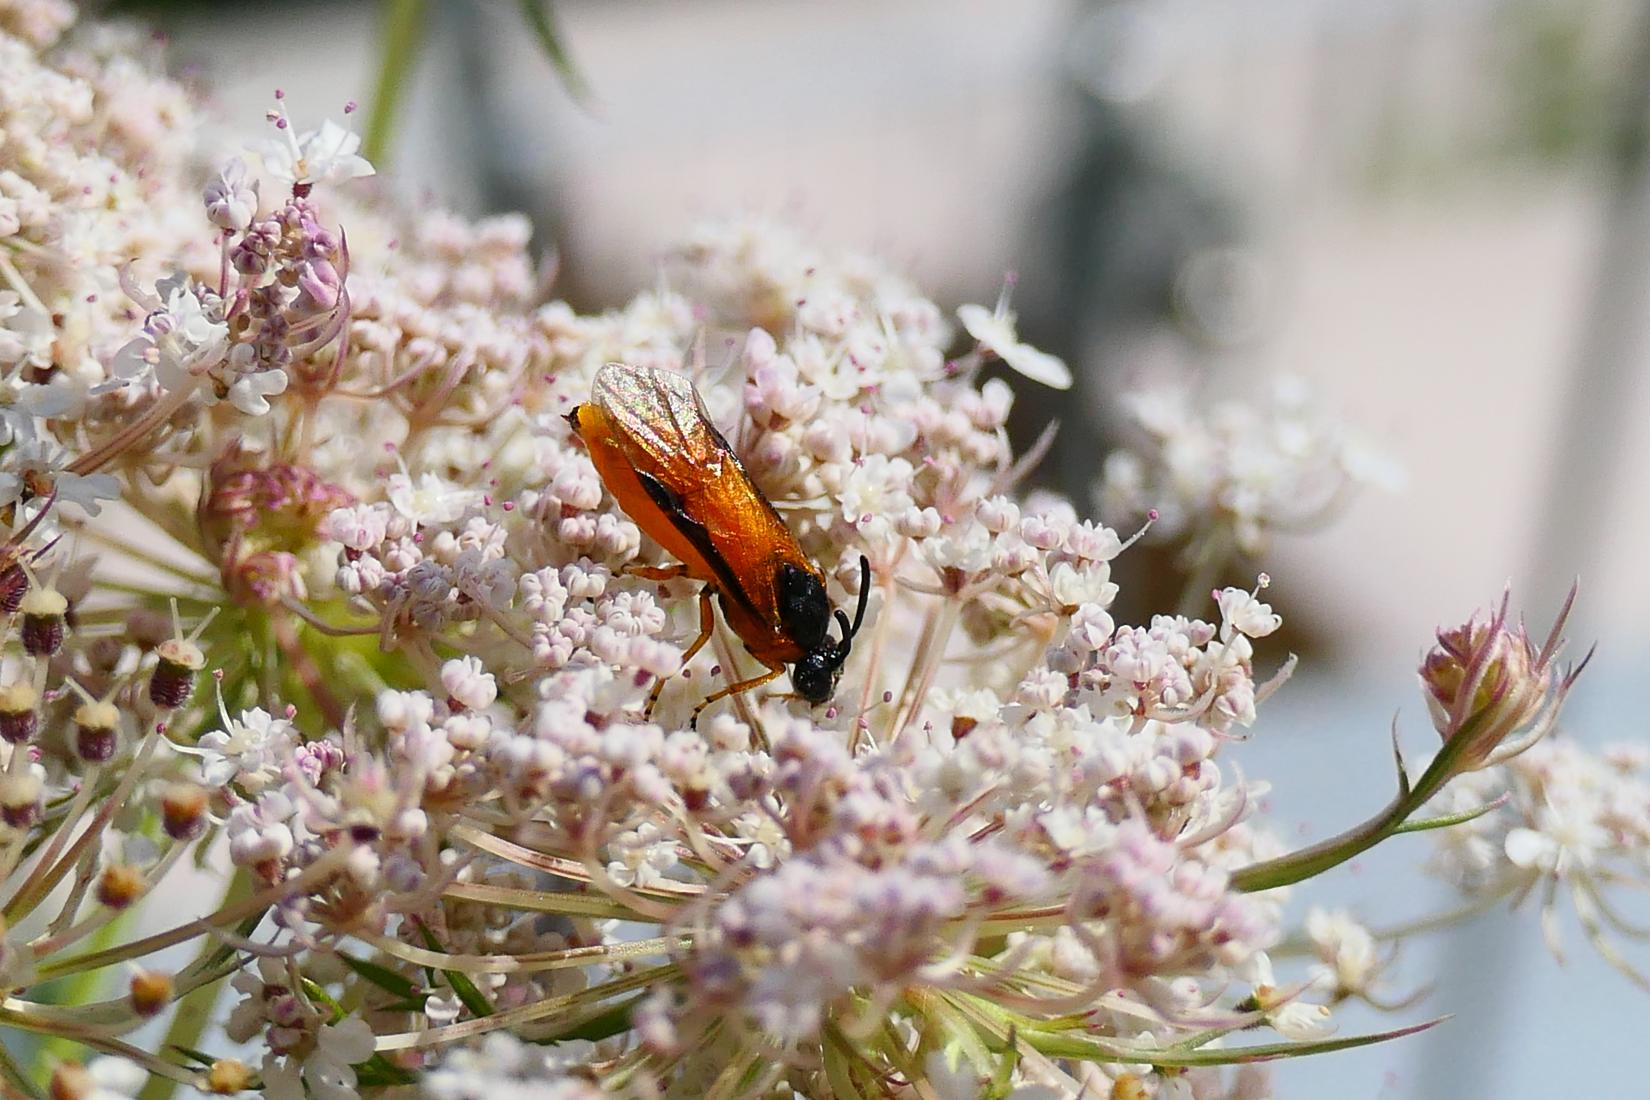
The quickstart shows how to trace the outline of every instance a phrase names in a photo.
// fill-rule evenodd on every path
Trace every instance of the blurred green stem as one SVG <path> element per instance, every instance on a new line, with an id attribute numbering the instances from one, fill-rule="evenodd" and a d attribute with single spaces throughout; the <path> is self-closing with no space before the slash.
<path id="1" fill-rule="evenodd" d="M 1217 526 L 1206 533 L 1196 544 L 1192 553 L 1188 575 L 1177 604 L 1177 614 L 1191 618 L 1204 611 L 1211 600 L 1211 593 L 1231 557 L 1235 542 L 1222 526 Z"/>
<path id="2" fill-rule="evenodd" d="M 191 990 L 180 1000 L 159 1051 L 166 1051 L 197 1046 L 214 1018 L 214 1009 L 223 991 L 223 982 L 219 980 L 207 982 Z M 158 1075 L 152 1075 L 139 1094 L 138 1100 L 169 1100 L 177 1092 L 177 1082 Z M 219 905 L 227 906 L 244 900 L 253 893 L 252 881 L 246 874 L 237 872 L 232 876 Z M 192 967 L 204 968 L 220 948 L 216 941 L 209 938 Z"/>
<path id="3" fill-rule="evenodd" d="M 377 165 L 386 157 L 397 116 L 405 98 L 410 76 L 423 42 L 428 14 L 428 0 L 383 0 L 383 21 L 378 74 L 363 147 L 363 155 Z"/>

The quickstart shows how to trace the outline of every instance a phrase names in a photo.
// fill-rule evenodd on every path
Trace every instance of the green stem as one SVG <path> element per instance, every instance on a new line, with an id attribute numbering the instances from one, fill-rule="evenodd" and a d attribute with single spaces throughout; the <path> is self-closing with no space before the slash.
<path id="1" fill-rule="evenodd" d="M 1177 603 L 1177 614 L 1190 618 L 1196 618 L 1207 610 L 1213 588 L 1230 559 L 1233 541 L 1222 527 L 1215 527 L 1200 541 L 1194 554 L 1190 570 Z"/>
<path id="2" fill-rule="evenodd" d="M 409 83 L 408 79 L 422 45 L 428 11 L 428 0 L 384 0 L 381 43 L 377 81 L 361 153 L 370 161 L 377 163 L 386 157 L 397 116 Z"/>
<path id="3" fill-rule="evenodd" d="M 1488 711 L 1476 712 L 1451 736 L 1415 785 L 1410 786 L 1401 758 L 1397 761 L 1401 786 L 1398 795 L 1380 812 L 1364 823 L 1326 840 L 1281 857 L 1249 865 L 1231 874 L 1231 886 L 1239 891 L 1256 892 L 1293 884 L 1316 876 L 1363 853 L 1395 833 L 1461 770 L 1461 758 L 1471 747 Z"/>
<path id="4" fill-rule="evenodd" d="M 213 1010 L 222 992 L 222 982 L 209 982 L 192 989 L 178 1001 L 175 1013 L 159 1049 L 163 1050 L 196 1047 L 214 1017 Z M 231 906 L 250 897 L 253 892 L 253 884 L 249 876 L 242 871 L 233 875 L 221 901 L 220 908 Z M 176 1081 L 152 1075 L 139 1094 L 138 1100 L 168 1100 L 176 1091 Z M 207 966 L 217 949 L 217 944 L 207 943 L 191 968 Z"/>

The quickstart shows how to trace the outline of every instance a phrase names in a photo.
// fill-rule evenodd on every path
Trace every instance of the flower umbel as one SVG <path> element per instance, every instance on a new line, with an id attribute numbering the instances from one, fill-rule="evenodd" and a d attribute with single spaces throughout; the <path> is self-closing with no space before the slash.
<path id="1" fill-rule="evenodd" d="M 0 630 L 0 1027 L 50 1039 L 0 1056 L 8 1089 L 104 1099 L 133 1093 L 139 1073 L 213 1094 L 342 1100 L 381 1095 L 713 1098 L 1255 1098 L 1269 1094 L 1261 1062 L 1397 1037 L 1430 1025 L 1330 1038 L 1330 1004 L 1377 1000 L 1392 954 L 1350 915 L 1314 913 L 1290 935 L 1282 891 L 1403 830 L 1434 829 L 1454 845 L 1436 862 L 1484 905 L 1539 890 L 1549 919 L 1562 885 L 1603 952 L 1622 929 L 1606 888 L 1641 883 L 1650 836 L 1640 758 L 1591 754 L 1546 734 L 1575 676 L 1499 613 L 1443 634 L 1421 673 L 1444 740 L 1431 766 L 1375 817 L 1336 838 L 1288 853 L 1259 814 L 1265 789 L 1235 764 L 1291 672 L 1273 596 L 1194 575 L 1183 607 L 1128 623 L 1116 603 L 1131 543 L 1063 498 L 1022 488 L 1038 452 L 1017 455 L 1008 428 L 1015 393 L 989 363 L 1063 389 L 1072 372 L 1022 339 L 1006 302 L 948 313 L 876 258 L 835 254 L 759 220 L 704 225 L 667 253 L 658 284 L 599 314 L 550 299 L 524 217 L 470 220 L 342 183 L 372 173 L 342 125 L 296 134 L 279 102 L 259 181 L 240 160 L 215 165 L 188 92 L 153 65 L 151 40 L 103 27 L 61 39 L 75 13 L 57 0 L 0 2 Z M 819 707 L 782 689 L 718 693 L 764 671 L 726 632 L 699 626 L 769 566 L 741 559 L 704 592 L 626 515 L 564 417 L 612 361 L 688 376 L 711 424 L 818 570 L 832 606 L 866 609 L 840 682 Z M 1109 467 L 1107 496 L 1187 537 L 1197 571 L 1263 546 L 1270 532 L 1324 520 L 1369 473 L 1345 435 L 1284 390 L 1263 411 L 1195 413 L 1172 400 L 1131 403 L 1148 440 Z M 221 1037 L 191 1009 L 225 984 L 236 994 Z"/>

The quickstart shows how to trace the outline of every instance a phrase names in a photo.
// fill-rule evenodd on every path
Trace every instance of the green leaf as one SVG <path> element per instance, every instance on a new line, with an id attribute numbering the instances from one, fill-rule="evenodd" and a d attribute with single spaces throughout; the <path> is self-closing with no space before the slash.
<path id="1" fill-rule="evenodd" d="M 1391 739 L 1394 758 L 1399 784 L 1399 799 L 1407 799 L 1412 791 L 1412 786 L 1404 759 L 1400 741 L 1397 716 L 1395 714 L 1391 730 Z"/>
<path id="2" fill-rule="evenodd" d="M 493 1015 L 494 1009 L 470 978 L 462 972 L 454 970 L 443 970 L 442 973 L 461 1002 L 475 1017 L 479 1018 Z M 428 950 L 446 953 L 445 949 L 426 925 L 420 922 L 418 926 Z"/>
<path id="3" fill-rule="evenodd" d="M 1000 1059 L 986 1092 L 987 1100 L 1002 1100 L 1010 1095 L 1014 1088 L 1013 1076 L 1019 1066 L 1021 1055 L 1017 1031 L 1011 1028 L 1005 1050 Z"/>
<path id="4" fill-rule="evenodd" d="M 1146 1047 L 1130 1043 L 1064 1034 L 1052 1035 L 1026 1030 L 1020 1033 L 1023 1040 L 1045 1055 L 1080 1059 L 1103 1063 L 1137 1063 L 1162 1067 L 1185 1068 L 1247 1064 L 1325 1053 L 1371 1045 L 1409 1036 L 1429 1029 L 1451 1017 L 1444 1016 L 1426 1022 L 1384 1032 L 1309 1041 L 1289 1041 L 1232 1048 L 1203 1049 L 1193 1051 Z"/>
<path id="5" fill-rule="evenodd" d="M 418 1079 L 417 1074 L 392 1063 L 382 1053 L 375 1053 L 369 1060 L 354 1067 L 359 1084 L 377 1087 L 414 1084 Z"/>
<path id="6" fill-rule="evenodd" d="M 1488 803 L 1458 813 L 1432 818 L 1407 821 L 1393 830 L 1393 834 L 1424 831 L 1449 827 L 1476 819 L 1504 806 L 1509 798 L 1510 794 L 1503 794 L 1499 797 Z"/>
<path id="7" fill-rule="evenodd" d="M 300 986 L 307 997 L 311 1000 L 325 1006 L 330 1011 L 329 1023 L 336 1023 L 344 1018 L 347 1014 L 343 1007 L 318 983 L 306 977 L 300 977 Z"/>
<path id="8" fill-rule="evenodd" d="M 569 96 L 578 102 L 585 103 L 589 98 L 589 86 L 573 61 L 558 28 L 555 20 L 552 0 L 520 0 L 520 7 L 524 18 L 537 39 L 542 50 L 561 80 Z"/>
<path id="9" fill-rule="evenodd" d="M 544 1043 L 578 1040 L 598 1042 L 629 1030 L 632 1025 L 631 1014 L 633 1009 L 646 995 L 642 994 L 612 1005 L 565 1029 L 538 1041 Z"/>
<path id="10" fill-rule="evenodd" d="M 13 1054 L 4 1045 L 0 1045 L 0 1081 L 6 1085 L 8 1094 L 40 1100 L 44 1094 L 40 1088 L 14 1059 Z"/>
<path id="11" fill-rule="evenodd" d="M 376 1007 L 379 1011 L 388 1012 L 401 1012 L 422 1013 L 427 1006 L 427 995 L 421 993 L 417 996 L 395 1000 Z"/>
<path id="12" fill-rule="evenodd" d="M 411 72 L 416 62 L 424 40 L 428 10 L 428 0 L 384 0 L 378 74 L 361 153 L 370 161 L 381 162 L 387 154 L 397 115 L 404 100 Z"/>
<path id="13" fill-rule="evenodd" d="M 194 1048 L 175 1043 L 168 1044 L 169 1049 L 176 1051 L 196 1063 L 203 1068 L 209 1067 L 217 1061 L 217 1057 Z"/>
<path id="14" fill-rule="evenodd" d="M 823 1065 L 832 1096 L 838 1100 L 868 1100 L 867 1094 L 860 1088 L 851 1064 L 852 1055 L 849 1049 L 840 1039 L 833 1028 L 826 1034 L 826 1041 L 823 1045 Z"/>
<path id="15" fill-rule="evenodd" d="M 420 998 L 423 992 L 417 984 L 404 976 L 376 963 L 356 957 L 344 952 L 338 952 L 336 957 L 363 979 L 375 986 L 398 997 L 407 999 Z"/>

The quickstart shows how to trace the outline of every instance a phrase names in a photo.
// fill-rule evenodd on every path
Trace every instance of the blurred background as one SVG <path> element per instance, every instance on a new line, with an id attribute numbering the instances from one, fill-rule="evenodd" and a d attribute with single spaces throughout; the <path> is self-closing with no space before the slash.
<path id="1" fill-rule="evenodd" d="M 1145 379 L 1188 376 L 1219 395 L 1260 394 L 1277 373 L 1298 375 L 1408 469 L 1402 493 L 1368 493 L 1326 533 L 1281 541 L 1225 579 L 1269 571 L 1304 667 L 1233 756 L 1246 774 L 1274 781 L 1270 810 L 1288 835 L 1316 838 L 1350 824 L 1389 797 L 1388 724 L 1399 711 L 1415 755 L 1431 747 L 1412 669 L 1434 631 L 1496 598 L 1505 582 L 1542 632 L 1575 574 L 1585 579 L 1571 638 L 1600 642 L 1600 657 L 1572 698 L 1567 733 L 1591 742 L 1650 736 L 1635 690 L 1650 672 L 1650 492 L 1650 339 L 1650 5 L 1626 0 L 951 0 L 694 0 L 557 0 L 553 34 L 577 78 L 553 65 L 515 2 L 392 1 L 135 6 L 171 37 L 173 56 L 210 87 L 227 136 L 257 135 L 276 86 L 299 121 L 336 117 L 347 100 L 373 105 L 385 51 L 405 75 L 384 168 L 407 197 L 474 214 L 520 208 L 561 263 L 557 292 L 585 310 L 616 304 L 654 281 L 657 252 L 697 219 L 755 211 L 791 222 L 825 245 L 873 252 L 908 273 L 943 306 L 993 301 L 1011 271 L 1024 334 L 1077 368 L 1076 398 L 1019 385 L 1022 444 L 1058 414 L 1062 432 L 1042 476 L 1086 507 L 1102 456 L 1117 437 L 1117 393 Z M 1400 1044 L 1282 1065 L 1283 1097 L 1488 1098 L 1643 1095 L 1622 1052 L 1650 1017 L 1650 998 L 1596 960 L 1575 931 L 1564 967 L 1544 951 L 1532 911 L 1405 949 L 1407 987 L 1436 986 L 1404 1019 L 1454 1011 L 1446 1026 Z M 1448 892 L 1417 877 L 1427 841 L 1401 837 L 1373 857 L 1316 882 L 1293 902 L 1353 906 L 1379 923 L 1448 906 Z M 1174 591 L 1172 558 L 1139 548 L 1118 563 L 1119 582 L 1138 597 Z M 1343 1032 L 1391 1023 L 1349 1009 Z"/>

